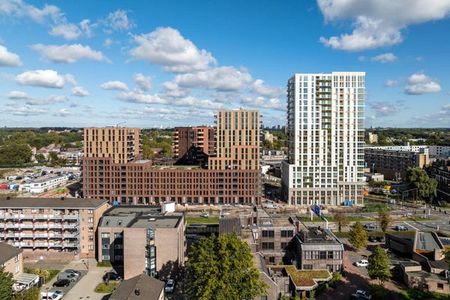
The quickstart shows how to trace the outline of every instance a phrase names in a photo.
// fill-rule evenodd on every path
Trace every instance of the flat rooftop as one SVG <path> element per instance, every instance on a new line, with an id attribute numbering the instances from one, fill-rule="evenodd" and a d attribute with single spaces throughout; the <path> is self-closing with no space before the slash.
<path id="1" fill-rule="evenodd" d="M 174 228 L 178 227 L 178 225 L 182 218 L 181 216 L 163 216 L 157 217 L 141 216 L 143 217 L 138 217 L 134 219 L 128 227 L 135 228 L 146 228 L 150 227 L 157 228 Z"/>
<path id="2" fill-rule="evenodd" d="M 70 208 L 74 209 L 87 208 L 96 208 L 108 202 L 107 200 L 92 199 L 84 198 L 30 198 L 0 197 L 0 208 Z"/>
<path id="3" fill-rule="evenodd" d="M 158 206 L 149 206 L 143 205 L 139 206 L 135 205 L 121 205 L 117 206 L 112 207 L 104 213 L 104 216 L 120 216 L 134 214 L 152 214 L 156 215 L 161 214 L 161 208 Z"/>
<path id="4" fill-rule="evenodd" d="M 41 183 L 49 181 L 55 179 L 62 178 L 66 177 L 67 179 L 67 175 L 58 175 L 54 176 L 51 176 L 41 177 L 31 181 L 31 183 Z"/>

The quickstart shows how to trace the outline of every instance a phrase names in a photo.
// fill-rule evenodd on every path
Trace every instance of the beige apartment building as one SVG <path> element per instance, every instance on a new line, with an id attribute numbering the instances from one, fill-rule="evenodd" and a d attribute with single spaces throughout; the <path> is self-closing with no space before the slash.
<path id="1" fill-rule="evenodd" d="M 125 163 L 139 158 L 141 153 L 141 132 L 139 128 L 107 127 L 105 128 L 84 128 L 84 156 L 91 158 L 111 158 L 114 163 Z"/>
<path id="2" fill-rule="evenodd" d="M 144 272 L 151 276 L 164 271 L 169 266 L 176 268 L 184 263 L 185 245 L 185 239 L 184 235 L 185 223 L 183 214 L 171 213 L 162 214 L 159 207 L 143 206 L 117 206 L 110 209 L 105 213 L 98 228 L 98 261 L 109 261 L 115 266 L 119 268 L 123 267 L 123 271 L 124 279 L 126 280 L 141 274 Z"/>
<path id="3" fill-rule="evenodd" d="M 261 126 L 260 115 L 257 110 L 246 110 L 241 109 L 237 110 L 218 110 L 216 117 L 217 126 L 216 133 L 217 156 L 209 159 L 209 169 L 214 170 L 226 170 L 230 169 L 251 170 L 260 170 L 260 130 Z"/>
<path id="4" fill-rule="evenodd" d="M 18 248 L 23 249 L 25 253 L 32 257 L 33 254 L 47 258 L 56 258 L 60 254 L 70 254 L 80 258 L 95 258 L 95 233 L 102 214 L 110 207 L 106 200 L 101 200 L 77 198 L 18 198 L 2 197 L 0 201 L 0 240 Z"/>

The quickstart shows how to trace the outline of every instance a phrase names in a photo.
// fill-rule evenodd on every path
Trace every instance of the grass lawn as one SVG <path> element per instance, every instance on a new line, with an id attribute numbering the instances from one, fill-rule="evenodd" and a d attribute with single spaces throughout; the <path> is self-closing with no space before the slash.
<path id="1" fill-rule="evenodd" d="M 106 285 L 105 283 L 101 283 L 96 286 L 95 291 L 97 293 L 107 293 L 107 294 L 111 293 L 116 289 L 119 284 L 118 282 L 111 282 L 111 281 Z"/>
<path id="2" fill-rule="evenodd" d="M 402 291 L 400 294 L 402 295 L 405 300 L 426 300 L 430 299 L 437 300 L 448 300 L 449 296 L 445 294 L 435 293 L 433 293 L 421 290 L 415 289 L 407 289 L 406 291 Z"/>
<path id="3" fill-rule="evenodd" d="M 212 217 L 207 217 L 209 218 L 201 217 L 186 217 L 186 221 L 188 225 L 191 224 L 219 224 L 219 218 L 218 216 L 214 216 Z"/>
<path id="4" fill-rule="evenodd" d="M 111 263 L 109 262 L 111 261 L 101 261 L 97 263 L 97 267 L 112 267 Z"/>
<path id="5" fill-rule="evenodd" d="M 52 280 L 60 271 L 61 270 L 48 270 L 50 274 L 48 278 L 45 280 L 48 282 Z"/>

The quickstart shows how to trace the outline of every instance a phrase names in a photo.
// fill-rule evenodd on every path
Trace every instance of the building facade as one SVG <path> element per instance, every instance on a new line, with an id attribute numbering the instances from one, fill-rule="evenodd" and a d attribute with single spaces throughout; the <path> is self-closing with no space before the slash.
<path id="1" fill-rule="evenodd" d="M 380 173 L 384 175 L 385 179 L 394 180 L 405 180 L 407 177 L 407 169 L 416 167 L 421 168 L 428 166 L 430 162 L 428 154 L 421 150 L 419 151 L 391 150 L 368 147 L 364 149 L 364 157 L 366 166 L 370 169 L 372 173 Z"/>
<path id="2" fill-rule="evenodd" d="M 185 229 L 184 218 L 183 214 L 171 213 L 162 214 L 158 208 L 146 206 L 118 206 L 110 209 L 105 213 L 98 228 L 98 261 L 110 261 L 113 265 L 118 266 L 123 268 L 124 279 L 128 279 L 136 276 L 144 272 L 151 276 L 155 276 L 159 272 L 164 272 L 164 268 L 171 264 L 174 268 L 184 264 L 185 242 L 184 233 Z"/>
<path id="3" fill-rule="evenodd" d="M 179 159 L 183 157 L 188 151 L 192 147 L 196 147 L 200 151 L 212 157 L 215 153 L 215 128 L 206 126 L 198 126 L 196 127 L 176 127 L 173 138 L 173 155 L 175 159 Z"/>
<path id="4" fill-rule="evenodd" d="M 210 204 L 229 203 L 238 203 L 245 204 L 260 203 L 261 195 L 261 187 L 259 149 L 259 115 L 257 111 L 251 110 L 224 110 L 218 112 L 217 123 L 216 155 L 208 158 L 207 166 L 192 165 L 188 166 L 178 165 L 165 166 L 157 165 L 150 161 L 138 160 L 117 162 L 107 153 L 103 155 L 97 152 L 94 156 L 89 154 L 83 159 L 83 192 L 85 197 L 91 197 L 97 199 L 117 200 L 124 203 L 141 204 L 153 204 L 165 201 L 175 201 L 180 204 L 189 203 L 206 203 Z M 94 133 L 90 136 L 99 136 Z M 92 148 L 88 147 L 87 152 Z"/>
<path id="5" fill-rule="evenodd" d="M 75 198 L 7 198 L 0 198 L 0 240 L 23 250 L 27 253 L 33 252 L 43 257 L 51 257 L 61 253 L 69 253 L 82 258 L 95 258 L 95 235 L 98 223 L 104 211 L 110 207 L 106 200 L 102 200 Z"/>
<path id="6" fill-rule="evenodd" d="M 364 183 L 363 169 L 364 165 L 364 155 L 363 151 L 364 137 L 365 72 L 334 72 L 329 74 L 296 74 L 288 81 L 287 90 L 287 121 L 288 143 L 288 160 L 282 164 L 282 173 L 283 191 L 285 198 L 289 204 L 298 205 L 310 205 L 314 204 L 329 205 L 339 205 L 345 201 L 358 205 L 362 204 L 362 187 Z"/>
<path id="7" fill-rule="evenodd" d="M 22 255 L 23 250 L 12 246 L 4 242 L 0 242 L 0 268 L 4 268 L 3 272 L 7 272 L 12 274 L 14 278 L 17 278 L 19 274 L 23 273 L 23 253 Z"/>
<path id="8" fill-rule="evenodd" d="M 114 163 L 124 163 L 132 161 L 139 158 L 141 153 L 141 132 L 139 128 L 109 127 L 104 128 L 84 128 L 84 156 L 90 158 L 111 158 Z"/>

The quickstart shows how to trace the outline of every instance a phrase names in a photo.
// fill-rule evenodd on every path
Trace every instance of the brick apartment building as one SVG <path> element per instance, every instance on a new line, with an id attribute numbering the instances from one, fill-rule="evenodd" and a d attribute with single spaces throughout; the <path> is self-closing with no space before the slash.
<path id="1" fill-rule="evenodd" d="M 196 127 L 176 127 L 173 138 L 173 155 L 175 159 L 179 159 L 183 157 L 188 152 L 191 147 L 194 147 L 206 154 L 212 157 L 215 153 L 215 128 L 206 126 L 198 126 Z"/>
<path id="2" fill-rule="evenodd" d="M 171 200 L 180 203 L 205 203 L 209 204 L 228 203 L 259 203 L 261 195 L 260 166 L 259 150 L 260 146 L 260 118 L 258 110 L 222 110 L 217 113 L 217 121 L 215 155 L 207 158 L 208 162 L 205 166 L 195 165 L 158 165 L 151 161 L 137 159 L 136 154 L 140 152 L 132 147 L 140 147 L 132 142 L 128 153 L 134 153 L 134 159 L 119 157 L 108 148 L 103 147 L 100 152 L 97 148 L 94 153 L 90 153 L 93 148 L 85 146 L 86 156 L 83 160 L 83 188 L 84 196 L 97 199 L 117 200 L 121 202 L 136 204 L 152 204 Z M 92 133 L 95 129 L 88 128 L 89 133 L 85 137 L 85 145 L 96 145 L 99 134 Z M 122 138 L 122 131 L 110 131 L 120 137 L 111 137 L 112 141 Z M 101 133 L 109 128 L 97 128 Z M 133 137 L 140 136 L 140 133 L 133 133 Z"/>
<path id="3" fill-rule="evenodd" d="M 170 213 L 162 214 L 159 208 L 147 206 L 117 206 L 110 209 L 104 213 L 98 228 L 98 261 L 109 261 L 116 267 L 120 269 L 123 268 L 124 279 L 127 280 L 143 273 L 153 276 L 158 272 L 163 276 L 165 272 L 184 264 L 185 242 L 184 233 L 185 227 L 183 214 L 175 213 Z"/>
<path id="4" fill-rule="evenodd" d="M 2 197 L 0 201 L 0 240 L 23 250 L 25 255 L 35 254 L 39 256 L 53 257 L 59 253 L 69 253 L 81 258 L 95 258 L 95 235 L 99 221 L 103 213 L 110 207 L 106 200 L 74 198 L 16 198 Z"/>

